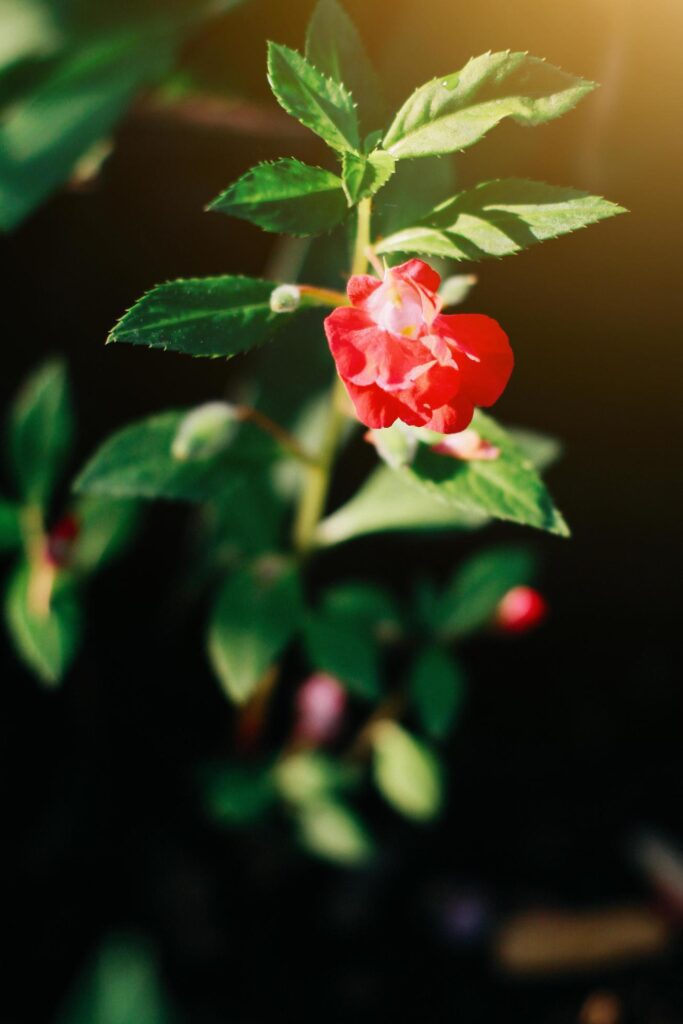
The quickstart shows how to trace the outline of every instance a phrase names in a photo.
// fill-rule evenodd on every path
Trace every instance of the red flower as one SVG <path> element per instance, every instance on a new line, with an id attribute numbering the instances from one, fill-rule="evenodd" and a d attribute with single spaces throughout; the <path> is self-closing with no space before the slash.
<path id="1" fill-rule="evenodd" d="M 528 586 L 517 586 L 508 591 L 498 605 L 495 618 L 496 623 L 502 631 L 512 633 L 522 633 L 537 626 L 548 616 L 548 606 L 546 600 L 537 590 Z"/>
<path id="2" fill-rule="evenodd" d="M 370 428 L 386 428 L 397 420 L 413 426 L 423 426 L 448 435 L 465 429 L 471 421 L 475 405 L 490 406 L 501 396 L 513 368 L 513 355 L 506 335 L 495 320 L 480 314 L 441 315 L 441 302 L 437 292 L 441 277 L 421 260 L 415 259 L 385 271 L 383 280 L 367 275 L 353 276 L 348 283 L 349 306 L 336 308 L 325 320 L 326 335 L 338 371 L 354 405 L 358 419 Z"/>

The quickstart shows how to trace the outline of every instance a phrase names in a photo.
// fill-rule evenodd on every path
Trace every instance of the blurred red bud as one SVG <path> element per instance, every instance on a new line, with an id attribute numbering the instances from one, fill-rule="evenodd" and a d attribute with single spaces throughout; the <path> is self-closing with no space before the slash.
<path id="1" fill-rule="evenodd" d="M 76 516 L 68 515 L 61 518 L 48 533 L 46 541 L 46 561 L 56 568 L 63 568 L 69 564 L 74 543 L 80 533 L 80 525 Z"/>
<path id="2" fill-rule="evenodd" d="M 295 734 L 298 739 L 317 744 L 329 742 L 337 736 L 341 728 L 346 706 L 346 691 L 336 678 L 323 672 L 318 672 L 310 676 L 300 687 L 296 696 L 296 715 Z"/>
<path id="3" fill-rule="evenodd" d="M 523 633 L 539 625 L 548 615 L 548 605 L 544 597 L 534 588 L 526 586 L 517 586 L 508 591 L 499 603 L 495 616 L 495 623 L 500 630 L 510 633 Z"/>

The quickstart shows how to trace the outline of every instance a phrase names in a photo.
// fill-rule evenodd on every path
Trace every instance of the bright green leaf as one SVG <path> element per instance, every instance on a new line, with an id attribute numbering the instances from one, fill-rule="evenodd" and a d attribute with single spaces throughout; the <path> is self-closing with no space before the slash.
<path id="1" fill-rule="evenodd" d="M 399 110 L 384 139 L 383 146 L 399 159 L 442 154 L 464 149 L 476 142 L 503 119 L 510 118 L 522 125 L 535 126 L 553 120 L 570 110 L 595 87 L 594 83 L 582 80 L 526 53 L 505 51 L 485 54 L 471 59 L 461 71 L 442 78 L 436 78 L 417 89 Z"/>
<path id="2" fill-rule="evenodd" d="M 4 499 L 0 498 L 0 552 L 12 550 L 18 547 L 21 543 L 21 538 L 20 507 Z"/>
<path id="3" fill-rule="evenodd" d="M 477 276 L 470 274 L 459 274 L 447 277 L 442 283 L 439 289 L 439 295 L 442 302 L 443 308 L 447 308 L 462 304 L 467 298 L 472 289 L 477 282 Z"/>
<path id="4" fill-rule="evenodd" d="M 365 827 L 355 812 L 338 802 L 326 798 L 317 801 L 307 802 L 298 809 L 297 816 L 300 840 L 303 846 L 315 855 L 343 867 L 357 867 L 367 863 L 374 853 L 374 846 Z"/>
<path id="5" fill-rule="evenodd" d="M 65 585 L 55 590 L 47 614 L 38 614 L 30 606 L 30 575 L 28 566 L 22 565 L 12 577 L 6 594 L 5 607 L 6 622 L 18 655 L 35 674 L 49 687 L 60 683 L 76 652 L 80 637 L 80 612 L 73 589 Z"/>
<path id="6" fill-rule="evenodd" d="M 396 722 L 385 719 L 373 727 L 372 740 L 374 756 L 373 767 L 375 783 L 386 800 L 400 813 L 417 821 L 433 820 L 441 809 L 443 798 L 441 774 L 438 763 L 432 752 Z"/>
<path id="7" fill-rule="evenodd" d="M 334 149 L 340 151 L 359 150 L 358 118 L 352 96 L 343 85 L 326 76 L 296 51 L 280 44 L 268 42 L 268 76 L 272 91 L 280 104 L 286 111 L 318 135 Z"/>
<path id="8" fill-rule="evenodd" d="M 219 401 L 211 401 L 203 404 L 191 410 L 181 421 L 171 446 L 171 453 L 177 461 L 206 461 L 219 455 L 231 446 L 239 429 L 240 413 L 239 408 L 230 403 Z"/>
<path id="9" fill-rule="evenodd" d="M 377 247 L 379 253 L 403 252 L 472 261 L 517 253 L 536 243 L 563 235 L 624 212 L 623 208 L 604 199 L 573 189 L 519 179 L 508 179 L 487 182 L 460 193 L 436 208 L 418 224 L 400 231 L 382 240 Z"/>
<path id="10" fill-rule="evenodd" d="M 41 0 L 0 0 L 0 24 L 2 28 L 0 35 L 0 69 L 4 70 L 20 60 L 44 56 L 53 53 L 61 43 L 61 34 L 53 11 L 49 5 Z"/>
<path id="11" fill-rule="evenodd" d="M 210 204 L 207 208 L 255 223 L 265 230 L 299 236 L 313 235 L 330 230 L 343 220 L 348 211 L 342 180 L 330 171 L 305 164 L 293 158 L 285 158 L 272 163 L 262 163 L 251 169 Z"/>
<path id="12" fill-rule="evenodd" d="M 474 555 L 461 566 L 441 597 L 438 607 L 438 619 L 434 624 L 442 637 L 450 639 L 456 639 L 480 629 L 490 623 L 499 603 L 508 591 L 514 587 L 531 583 L 535 575 L 536 561 L 532 553 L 526 548 L 508 546 L 488 549 Z"/>
<path id="13" fill-rule="evenodd" d="M 409 684 L 410 697 L 416 708 L 421 725 L 429 736 L 435 739 L 443 739 L 448 735 L 456 721 L 463 704 L 466 693 L 466 680 L 462 668 L 446 651 L 439 647 L 428 647 L 420 653 L 412 667 Z"/>
<path id="14" fill-rule="evenodd" d="M 366 156 L 348 152 L 343 155 L 343 170 L 344 188 L 350 204 L 357 204 L 361 199 L 375 195 L 388 181 L 395 171 L 395 160 L 390 154 L 382 150 L 378 149 Z"/>
<path id="15" fill-rule="evenodd" d="M 279 761 L 274 768 L 274 782 L 280 794 L 288 803 L 298 806 L 328 798 L 336 792 L 347 788 L 356 781 L 356 773 L 349 766 L 318 751 L 303 751 L 289 755 Z"/>
<path id="16" fill-rule="evenodd" d="M 227 696 L 237 704 L 247 701 L 299 628 L 302 617 L 302 598 L 298 574 L 288 562 L 271 558 L 250 566 L 233 571 L 219 592 L 211 616 L 208 637 L 208 650 L 213 667 Z"/>
<path id="17" fill-rule="evenodd" d="M 29 377 L 21 389 L 12 407 L 10 418 L 10 448 L 13 470 L 23 502 L 42 505 L 46 503 L 61 472 L 72 441 L 73 427 L 73 416 L 66 368 L 61 361 L 55 360 L 47 363 Z"/>

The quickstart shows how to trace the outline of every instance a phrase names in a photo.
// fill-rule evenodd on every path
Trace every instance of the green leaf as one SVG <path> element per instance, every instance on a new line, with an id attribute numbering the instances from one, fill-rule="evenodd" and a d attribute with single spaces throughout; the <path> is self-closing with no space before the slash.
<path id="1" fill-rule="evenodd" d="M 492 419 L 477 410 L 471 425 L 483 438 L 501 450 L 499 456 L 492 460 L 478 460 L 464 461 L 434 452 L 429 446 L 421 444 L 413 464 L 399 471 L 405 479 L 422 487 L 432 496 L 465 513 L 492 517 L 542 529 L 561 536 L 569 536 L 569 530 L 562 516 L 554 506 L 546 488 L 532 462 L 517 445 L 509 434 Z"/>
<path id="2" fill-rule="evenodd" d="M 332 148 L 341 152 L 359 150 L 358 118 L 352 96 L 344 86 L 325 75 L 296 51 L 280 44 L 268 42 L 268 77 L 271 88 L 280 105 L 291 115 L 322 138 Z"/>
<path id="3" fill-rule="evenodd" d="M 534 465 L 541 473 L 558 461 L 562 454 L 562 444 L 557 438 L 524 428 L 508 427 L 507 432 L 524 455 L 532 461 Z"/>
<path id="4" fill-rule="evenodd" d="M 419 161 L 397 161 L 395 172 L 377 199 L 373 212 L 373 227 L 376 237 L 387 236 L 421 221 L 435 207 L 453 195 L 456 187 L 456 157 L 434 157 Z"/>
<path id="5" fill-rule="evenodd" d="M 285 158 L 272 163 L 262 163 L 251 169 L 210 204 L 207 208 L 255 223 L 265 230 L 299 236 L 315 235 L 330 230 L 343 220 L 348 212 L 342 179 L 329 171 L 305 164 L 293 158 Z"/>
<path id="6" fill-rule="evenodd" d="M 322 605 L 325 612 L 336 618 L 342 618 L 352 623 L 356 623 L 359 628 L 370 628 L 378 640 L 394 639 L 401 629 L 401 620 L 392 596 L 389 592 L 378 586 L 369 583 L 352 581 L 339 584 L 327 590 L 323 596 Z"/>
<path id="7" fill-rule="evenodd" d="M 402 531 L 467 530 L 481 527 L 489 521 L 489 515 L 453 506 L 415 487 L 400 474 L 384 466 L 375 470 L 352 499 L 321 522 L 316 535 L 317 543 L 322 546 L 332 546 L 366 534 Z"/>
<path id="8" fill-rule="evenodd" d="M 369 59 L 361 38 L 355 26 L 338 0 L 319 0 L 313 12 L 308 26 L 306 44 L 306 57 L 320 71 L 336 82 L 346 86 L 358 104 L 360 121 L 366 132 L 384 122 L 384 112 L 381 83 Z"/>
<path id="9" fill-rule="evenodd" d="M 400 252 L 436 256 L 458 260 L 477 260 L 514 254 L 542 241 L 563 235 L 624 212 L 623 208 L 602 198 L 573 189 L 520 179 L 506 179 L 487 182 L 462 192 L 434 209 L 421 223 L 384 238 L 377 247 L 379 253 Z"/>
<path id="10" fill-rule="evenodd" d="M 73 567 L 75 571 L 88 574 L 96 571 L 118 556 L 130 541 L 139 522 L 139 506 L 136 501 L 106 497 L 86 496 L 77 503 L 75 514 L 80 527 L 73 556 Z"/>
<path id="11" fill-rule="evenodd" d="M 208 813 L 213 820 L 223 825 L 232 826 L 250 825 L 262 818 L 274 803 L 277 795 L 271 774 L 261 766 L 227 765 L 208 769 L 204 772 L 203 791 L 204 804 Z"/>
<path id="12" fill-rule="evenodd" d="M 186 411 L 171 411 L 158 414 L 128 426 L 106 440 L 78 476 L 73 486 L 77 492 L 121 498 L 138 498 L 180 500 L 198 502 L 224 495 L 235 486 L 248 464 L 247 460 L 231 450 L 208 459 L 180 461 L 172 456 L 172 446 L 180 425 L 186 415 Z"/>
<path id="13" fill-rule="evenodd" d="M 59 359 L 47 363 L 29 377 L 21 389 L 12 407 L 10 417 L 10 451 L 14 474 L 23 502 L 45 505 L 61 472 L 72 441 L 73 419 L 69 387 L 65 365 Z"/>
<path id="14" fill-rule="evenodd" d="M 442 301 L 443 308 L 451 307 L 462 304 L 467 298 L 472 289 L 477 282 L 477 276 L 470 274 L 458 274 L 447 277 L 442 283 L 439 289 L 439 295 Z"/>
<path id="15" fill-rule="evenodd" d="M 310 615 L 305 631 L 305 642 L 308 656 L 313 668 L 333 675 L 354 695 L 367 700 L 374 700 L 380 696 L 381 688 L 377 642 L 372 626 L 347 612 L 332 608 L 324 608 Z"/>
<path id="16" fill-rule="evenodd" d="M 227 357 L 246 351 L 270 339 L 287 318 L 270 310 L 270 296 L 277 285 L 262 280 L 239 276 L 224 276 L 211 278 L 179 280 L 157 286 L 137 301 L 112 330 L 108 340 L 176 351 L 194 356 Z"/>
<path id="17" fill-rule="evenodd" d="M 383 146 L 398 159 L 430 156 L 464 149 L 475 143 L 503 119 L 510 118 L 521 125 L 536 126 L 552 120 L 571 110 L 596 85 L 564 72 L 542 60 L 521 52 L 513 53 L 507 51 L 485 54 L 471 59 L 461 71 L 442 78 L 436 78 L 417 89 L 399 110 L 383 141 Z"/>
<path id="18" fill-rule="evenodd" d="M 47 77 L 42 78 L 35 88 L 13 105 L 0 125 L 0 228 L 7 230 L 16 226 L 53 191 L 66 181 L 79 158 L 97 142 L 109 134 L 142 85 L 159 79 L 171 62 L 172 36 L 138 30 L 94 40 L 66 53 Z"/>
<path id="19" fill-rule="evenodd" d="M 378 149 L 366 156 L 348 152 L 343 155 L 343 170 L 344 188 L 350 204 L 357 204 L 361 199 L 375 195 L 388 181 L 394 172 L 396 162 L 390 154 L 380 149 Z"/>
<path id="20" fill-rule="evenodd" d="M 227 696 L 236 703 L 241 704 L 247 701 L 299 628 L 303 614 L 301 588 L 297 573 L 290 564 L 281 559 L 270 558 L 233 572 L 220 590 L 211 615 L 208 638 L 209 655 L 215 671 Z"/>
<path id="21" fill-rule="evenodd" d="M 356 813 L 339 802 L 327 799 L 304 803 L 297 811 L 297 820 L 299 828 L 299 838 L 303 846 L 317 856 L 343 867 L 356 867 L 364 865 L 371 859 L 374 852 L 374 846 L 365 827 Z"/>
<path id="22" fill-rule="evenodd" d="M 386 800 L 400 813 L 416 821 L 428 821 L 437 816 L 441 808 L 443 800 L 441 773 L 436 759 L 431 751 L 396 722 L 385 720 L 375 725 L 372 731 L 372 741 L 374 757 L 373 768 L 375 784 Z"/>
<path id="23" fill-rule="evenodd" d="M 20 546 L 22 538 L 20 518 L 20 506 L 0 498 L 0 552 L 12 550 Z"/>
<path id="24" fill-rule="evenodd" d="M 80 637 L 80 612 L 73 589 L 67 585 L 60 587 L 53 593 L 48 614 L 38 614 L 30 608 L 30 573 L 27 565 L 21 565 L 10 581 L 5 600 L 5 613 L 7 625 L 18 655 L 33 672 L 48 686 L 54 686 L 60 682 L 71 663 L 76 652 Z"/>
<path id="25" fill-rule="evenodd" d="M 277 762 L 274 771 L 274 781 L 280 795 L 289 803 L 299 806 L 331 796 L 338 791 L 346 789 L 356 781 L 356 772 L 347 765 L 318 751 L 303 751 L 289 755 Z"/>
<path id="26" fill-rule="evenodd" d="M 55 12 L 42 0 L 0 0 L 0 22 L 2 29 L 0 36 L 0 70 L 4 70 L 21 60 L 49 55 L 57 49 L 62 40 L 61 34 L 55 17 Z"/>
<path id="27" fill-rule="evenodd" d="M 435 739 L 444 739 L 452 729 L 458 717 L 466 695 L 466 678 L 460 665 L 442 648 L 434 646 L 425 649 L 418 656 L 412 668 L 409 683 L 410 697 L 416 708 L 422 726 L 429 736 Z"/>
<path id="28" fill-rule="evenodd" d="M 473 556 L 458 570 L 439 601 L 437 620 L 434 624 L 440 636 L 446 639 L 457 639 L 484 627 L 491 622 L 500 601 L 511 588 L 532 583 L 536 569 L 536 560 L 529 550 L 519 547 L 506 546 L 486 550 Z"/>

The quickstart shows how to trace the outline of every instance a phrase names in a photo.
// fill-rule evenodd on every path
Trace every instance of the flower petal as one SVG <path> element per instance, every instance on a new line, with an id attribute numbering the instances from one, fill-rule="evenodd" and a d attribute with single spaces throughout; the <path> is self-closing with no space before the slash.
<path id="1" fill-rule="evenodd" d="M 398 277 L 412 281 L 431 292 L 437 292 L 441 282 L 441 276 L 427 264 L 423 261 L 418 259 L 412 259 L 400 265 L 392 268 L 392 273 Z"/>
<path id="2" fill-rule="evenodd" d="M 447 337 L 457 350 L 467 357 L 458 361 L 463 377 L 461 391 L 466 391 L 473 404 L 485 406 L 492 405 L 500 396 L 508 383 L 514 364 L 513 354 L 506 334 L 495 320 L 482 314 L 441 314 L 435 319 L 432 332 Z"/>
<path id="3" fill-rule="evenodd" d="M 445 434 L 457 433 L 465 429 L 472 420 L 474 409 L 472 402 L 464 395 L 460 394 L 450 403 L 435 410 L 430 420 L 426 425 L 429 429 Z"/>
<path id="4" fill-rule="evenodd" d="M 354 275 L 349 280 L 347 286 L 347 293 L 349 300 L 353 306 L 363 308 L 366 301 L 383 282 L 379 279 L 370 275 Z"/>
<path id="5" fill-rule="evenodd" d="M 399 401 L 394 395 L 384 391 L 376 385 L 362 387 L 344 379 L 345 386 L 353 404 L 358 418 L 365 425 L 373 429 L 379 429 L 391 426 L 397 420 L 416 426 L 425 426 L 425 418 Z"/>

